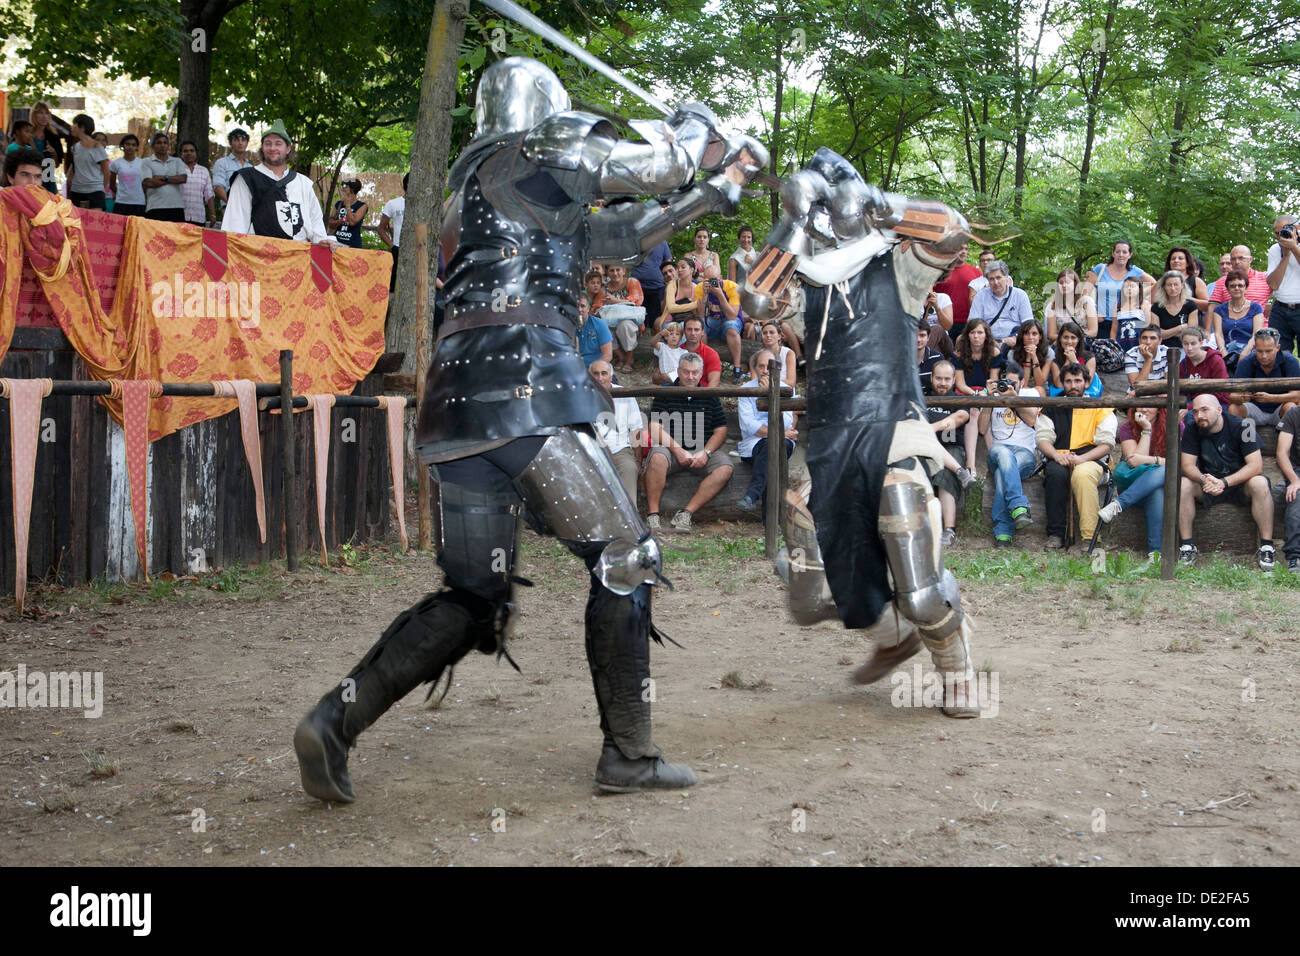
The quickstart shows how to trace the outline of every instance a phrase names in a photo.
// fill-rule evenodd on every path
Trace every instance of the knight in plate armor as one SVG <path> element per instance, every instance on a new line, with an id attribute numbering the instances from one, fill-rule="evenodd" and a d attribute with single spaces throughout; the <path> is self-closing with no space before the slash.
<path id="1" fill-rule="evenodd" d="M 325 801 L 355 800 L 347 770 L 347 752 L 364 729 L 418 684 L 432 682 L 472 650 L 505 656 L 520 519 L 562 541 L 590 570 L 590 591 L 585 614 L 586 648 L 605 738 L 594 778 L 607 791 L 687 787 L 697 782 L 690 768 L 665 762 L 650 737 L 649 640 L 662 637 L 651 624 L 650 587 L 661 579 L 661 551 L 626 492 L 592 425 L 600 414 L 613 415 L 609 398 L 592 380 L 575 348 L 583 270 L 589 261 L 636 263 L 645 252 L 705 212 L 733 215 L 743 187 L 767 161 L 766 151 L 749 137 L 723 134 L 708 107 L 688 103 L 666 120 L 631 122 L 643 142 L 622 140 L 609 120 L 572 109 L 569 96 L 554 73 L 534 60 L 511 57 L 485 70 L 476 97 L 477 133 L 448 176 L 453 195 L 441 238 L 448 262 L 444 282 L 446 307 L 419 412 L 417 443 L 423 459 L 432 465 L 440 490 L 438 560 L 445 586 L 398 616 L 356 667 L 299 723 L 294 740 L 306 792 Z M 593 202 L 650 195 L 667 198 L 616 202 L 592 212 Z"/>
<path id="2" fill-rule="evenodd" d="M 928 479 L 941 468 L 942 448 L 926 421 L 914 350 L 915 334 L 925 295 L 969 239 L 965 218 L 943 205 L 885 193 L 865 183 L 848 161 L 822 147 L 807 166 L 782 183 L 783 214 L 748 275 L 741 299 L 746 312 L 760 318 L 780 313 L 784 290 L 796 271 L 803 281 L 806 303 L 809 446 L 806 458 L 811 481 L 789 491 L 783 506 L 784 547 L 778 556 L 777 570 L 787 581 L 791 613 L 800 624 L 839 617 L 847 628 L 875 628 L 875 655 L 855 673 L 860 684 L 876 681 L 926 645 L 944 687 L 943 711 L 958 718 L 978 715 L 969 647 L 969 622 L 962 611 L 956 579 L 942 564 L 940 507 Z M 898 616 L 882 621 L 882 611 L 891 602 Z"/>

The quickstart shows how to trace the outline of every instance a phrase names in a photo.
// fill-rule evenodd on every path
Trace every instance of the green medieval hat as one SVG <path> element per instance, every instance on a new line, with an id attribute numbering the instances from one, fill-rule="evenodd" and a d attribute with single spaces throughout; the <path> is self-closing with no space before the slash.
<path id="1" fill-rule="evenodd" d="M 263 139 L 269 135 L 276 135 L 282 138 L 292 148 L 295 143 L 288 133 L 282 120 L 277 119 L 263 132 Z"/>

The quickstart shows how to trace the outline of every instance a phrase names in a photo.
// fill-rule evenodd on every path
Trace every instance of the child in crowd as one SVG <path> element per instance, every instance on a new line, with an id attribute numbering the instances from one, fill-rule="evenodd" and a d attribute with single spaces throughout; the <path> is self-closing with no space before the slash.
<path id="1" fill-rule="evenodd" d="M 1129 276 L 1122 284 L 1114 320 L 1111 330 L 1111 337 L 1115 339 L 1120 349 L 1126 353 L 1137 346 L 1141 330 L 1147 323 L 1142 301 L 1142 283 L 1140 279 Z"/>
<path id="2" fill-rule="evenodd" d="M 679 346 L 684 332 L 680 322 L 667 322 L 652 339 L 653 351 L 658 360 L 658 366 L 652 374 L 653 384 L 665 384 L 675 381 L 680 360 L 687 350 Z"/>

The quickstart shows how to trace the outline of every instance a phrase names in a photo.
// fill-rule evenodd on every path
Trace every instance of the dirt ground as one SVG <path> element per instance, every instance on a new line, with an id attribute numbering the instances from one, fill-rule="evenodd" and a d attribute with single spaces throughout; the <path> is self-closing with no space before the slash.
<path id="1" fill-rule="evenodd" d="M 829 624 L 800 630 L 785 616 L 783 586 L 754 552 L 699 533 L 669 543 L 702 551 L 669 567 L 678 589 L 656 596 L 656 621 L 685 647 L 653 650 L 656 738 L 668 757 L 694 767 L 701 785 L 685 792 L 596 796 L 591 777 L 599 747 L 596 711 L 580 635 L 586 587 L 578 563 L 547 542 L 530 539 L 521 571 L 538 585 L 522 590 L 513 652 L 524 674 L 476 653 L 461 665 L 443 707 L 429 711 L 416 691 L 363 735 L 350 763 L 358 802 L 327 807 L 301 792 L 291 740 L 295 724 L 325 689 L 341 677 L 395 615 L 435 583 L 432 558 L 352 553 L 353 567 L 217 575 L 202 581 L 36 595 L 44 620 L 0 620 L 0 669 L 103 671 L 106 702 L 98 720 L 64 709 L 0 709 L 0 827 L 4 860 L 43 864 L 344 865 L 392 864 L 833 865 L 1257 865 L 1300 861 L 1298 638 L 1270 623 L 1300 612 L 1300 591 L 1284 593 L 1266 610 L 1229 591 L 1183 590 L 1153 582 L 1136 607 L 1103 590 L 965 579 L 964 598 L 976 621 L 974 658 L 997 676 L 996 717 L 955 722 L 932 709 L 891 706 L 892 683 L 853 688 L 847 675 L 868 653 L 863 637 Z"/>

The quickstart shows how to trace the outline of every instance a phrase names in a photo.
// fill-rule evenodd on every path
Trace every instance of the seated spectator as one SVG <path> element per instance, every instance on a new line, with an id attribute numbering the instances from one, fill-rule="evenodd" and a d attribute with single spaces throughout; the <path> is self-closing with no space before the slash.
<path id="1" fill-rule="evenodd" d="M 721 279 L 716 265 L 705 269 L 703 280 L 695 288 L 696 309 L 695 314 L 703 319 L 708 340 L 725 340 L 730 353 L 733 369 L 733 379 L 737 385 L 745 379 L 741 357 L 741 332 L 744 324 L 740 314 L 739 290 L 735 283 Z"/>
<path id="2" fill-rule="evenodd" d="M 1097 515 L 1102 522 L 1109 523 L 1121 512 L 1136 506 L 1144 510 L 1148 556 L 1148 561 L 1154 561 L 1159 555 L 1162 540 L 1164 489 L 1166 471 L 1165 444 L 1166 413 L 1164 408 L 1129 409 L 1116 434 L 1124 457 L 1115 468 L 1112 476 L 1119 496 L 1101 509 Z"/>
<path id="3" fill-rule="evenodd" d="M 703 363 L 703 377 L 700 387 L 715 387 L 719 384 L 721 375 L 721 361 L 716 351 L 705 343 L 703 319 L 691 314 L 683 323 L 683 339 L 681 345 L 686 351 L 700 356 Z"/>
<path id="4" fill-rule="evenodd" d="M 934 366 L 939 362 L 944 360 L 943 354 L 938 350 L 928 345 L 929 337 L 928 330 L 921 325 L 917 330 L 916 340 L 918 372 L 923 393 L 929 394 L 931 390 L 931 377 Z"/>
<path id="5" fill-rule="evenodd" d="M 613 413 L 601 413 L 594 424 L 596 432 L 608 451 L 621 481 L 631 500 L 636 501 L 639 470 L 638 451 L 641 445 L 642 417 L 636 400 L 631 398 L 618 398 L 613 392 L 621 387 L 612 384 L 612 368 L 607 360 L 598 359 L 590 364 L 589 371 L 592 377 L 612 397 Z"/>
<path id="6" fill-rule="evenodd" d="M 697 279 L 704 277 L 705 271 L 710 265 L 718 269 L 717 276 L 721 275 L 719 255 L 709 249 L 711 234 L 710 230 L 704 226 L 698 226 L 694 233 L 694 246 L 688 257 L 692 263 L 695 275 Z"/>
<path id="7" fill-rule="evenodd" d="M 675 287 L 677 273 L 676 262 L 668 261 L 662 266 L 661 275 L 664 287 L 661 291 L 660 312 L 653 318 L 652 331 L 657 334 L 669 319 L 669 306 L 672 301 L 670 293 Z M 649 309 L 646 316 L 650 316 Z"/>
<path id="8" fill-rule="evenodd" d="M 1084 277 L 1085 284 L 1093 294 L 1099 319 L 1097 337 L 1115 339 L 1113 319 L 1120 308 L 1122 285 L 1131 279 L 1139 283 L 1139 293 L 1133 301 L 1139 311 L 1143 287 L 1154 287 L 1155 279 L 1143 270 L 1132 263 L 1131 243 L 1121 238 L 1113 244 L 1109 263 L 1096 265 Z M 1136 344 L 1136 328 L 1132 341 L 1122 347 L 1126 349 Z"/>
<path id="9" fill-rule="evenodd" d="M 1242 379 L 1300 378 L 1300 362 L 1293 354 L 1279 350 L 1280 333 L 1274 328 L 1262 328 L 1255 333 L 1252 353 L 1244 357 L 1238 364 L 1234 377 Z M 1236 416 L 1249 419 L 1258 425 L 1276 427 L 1284 414 L 1300 400 L 1300 390 L 1293 389 L 1282 393 L 1257 392 L 1233 394 L 1229 411 Z"/>
<path id="10" fill-rule="evenodd" d="M 93 137 L 95 123 L 87 114 L 79 114 L 73 118 L 71 141 L 65 164 L 68 173 L 67 192 L 69 201 L 75 206 L 88 209 L 104 210 L 106 198 L 110 183 L 108 158 L 105 150 Z"/>
<path id="11" fill-rule="evenodd" d="M 1219 277 L 1215 281 L 1208 283 L 1207 288 L 1211 305 L 1203 311 L 1203 321 L 1209 321 L 1214 303 L 1214 294 L 1216 289 L 1224 287 L 1223 282 L 1227 275 L 1232 269 L 1230 253 L 1224 253 L 1219 259 Z"/>
<path id="12" fill-rule="evenodd" d="M 1078 509 L 1080 540 L 1090 540 L 1096 528 L 1099 505 L 1097 489 L 1105 472 L 1100 462 L 1108 456 L 1115 443 L 1116 423 L 1112 408 L 1044 408 L 1038 417 L 1035 435 L 1038 448 L 1047 459 L 1044 480 L 1048 550 L 1064 550 L 1067 546 L 1067 513 L 1072 496 Z M 1065 396 L 1083 397 L 1086 371 L 1081 365 L 1067 365 L 1062 371 Z"/>
<path id="13" fill-rule="evenodd" d="M 1296 439 L 1300 431 L 1300 407 L 1294 407 L 1287 412 L 1279 426 L 1276 453 L 1278 466 L 1285 480 L 1284 501 L 1285 511 L 1284 524 L 1286 537 L 1283 549 L 1288 562 L 1288 570 L 1293 574 L 1300 574 L 1300 442 Z"/>
<path id="14" fill-rule="evenodd" d="M 5 152 L 4 161 L 4 176 L 8 187 L 22 187 L 30 185 L 43 186 L 43 165 L 44 159 L 40 153 L 29 147 Z"/>
<path id="15" fill-rule="evenodd" d="M 667 279 L 664 272 L 666 266 L 675 277 L 675 272 L 672 268 L 673 259 L 671 249 L 666 241 L 661 241 L 646 253 L 640 262 L 629 273 L 629 281 L 639 282 L 643 297 L 641 304 L 645 310 L 645 321 L 652 323 L 653 330 L 657 331 L 658 325 L 654 323 L 663 315 L 666 295 Z"/>
<path id="16" fill-rule="evenodd" d="M 669 321 L 684 322 L 685 318 L 695 312 L 695 290 L 696 286 L 694 266 L 690 258 L 682 258 L 675 265 L 675 279 L 666 286 L 665 301 L 666 309 Z"/>
<path id="17" fill-rule="evenodd" d="M 1050 382 L 1046 393 L 1051 396 L 1061 395 L 1064 391 L 1061 381 L 1061 369 L 1070 364 L 1077 363 L 1083 366 L 1088 376 L 1088 383 L 1084 394 L 1088 397 L 1098 397 L 1103 393 L 1104 384 L 1096 372 L 1097 357 L 1084 346 L 1085 339 L 1083 330 L 1074 321 L 1064 321 L 1060 327 L 1049 368 Z"/>
<path id="18" fill-rule="evenodd" d="M 5 149 L 6 153 L 23 148 L 34 148 L 34 126 L 29 120 L 18 120 L 13 123 L 11 130 L 11 140 Z"/>
<path id="19" fill-rule="evenodd" d="M 1222 406 L 1209 394 L 1199 394 L 1191 400 L 1191 414 L 1196 427 L 1184 428 L 1181 449 L 1181 496 L 1179 508 L 1180 563 L 1194 565 L 1199 554 L 1192 536 L 1196 505 L 1200 503 L 1207 507 L 1223 503 L 1250 504 L 1260 541 L 1257 562 L 1262 571 L 1273 571 L 1276 552 L 1271 538 L 1274 515 L 1270 483 L 1262 473 L 1262 454 L 1254 427 L 1239 417 L 1222 411 Z"/>
<path id="20" fill-rule="evenodd" d="M 782 384 L 794 388 L 796 383 L 796 357 L 792 349 L 782 344 L 782 336 L 779 323 L 774 320 L 763 323 L 760 334 L 760 339 L 763 349 L 775 355 L 782 368 Z"/>
<path id="21" fill-rule="evenodd" d="M 1141 330 L 1148 324 L 1142 299 L 1143 286 L 1138 279 L 1126 279 L 1120 287 L 1118 303 L 1110 330 L 1111 338 L 1125 354 L 1138 345 Z"/>
<path id="22" fill-rule="evenodd" d="M 1041 328 L 1035 320 L 1031 319 L 1022 324 L 1016 332 L 1009 354 L 1023 368 L 1027 384 L 1038 389 L 1042 394 L 1046 394 L 1050 364 L 1055 355 L 1048 345 Z"/>
<path id="23" fill-rule="evenodd" d="M 1167 377 L 1168 357 L 1168 347 L 1161 342 L 1161 329 L 1157 324 L 1147 325 L 1140 333 L 1138 345 L 1126 352 L 1126 372 L 1131 390 L 1139 381 L 1163 380 Z"/>
<path id="24" fill-rule="evenodd" d="M 933 287 L 927 295 L 920 326 L 928 331 L 928 346 L 939 351 L 947 358 L 951 357 L 953 341 L 949 334 L 953 326 L 953 301 L 947 293 L 937 292 Z"/>
<path id="25" fill-rule="evenodd" d="M 648 513 L 647 524 L 651 530 L 661 530 L 659 512 L 660 501 L 668 476 L 681 471 L 689 471 L 700 477 L 700 484 L 684 509 L 679 510 L 671 519 L 671 530 L 690 532 L 692 515 L 716 496 L 728 484 L 734 469 L 720 450 L 726 440 L 727 430 L 726 416 L 719 399 L 700 388 L 704 362 L 697 353 L 681 356 L 677 381 L 671 384 L 681 388 L 681 396 L 656 398 L 652 404 L 649 424 L 651 445 L 645 468 L 645 488 Z"/>
<path id="26" fill-rule="evenodd" d="M 1226 367 L 1232 373 L 1240 360 L 1248 355 L 1253 348 L 1254 334 L 1266 325 L 1264 313 L 1260 303 L 1248 300 L 1248 280 L 1245 272 L 1235 269 L 1222 281 L 1226 289 L 1222 289 L 1228 300 L 1215 306 L 1213 317 L 1215 340 L 1220 343 Z"/>
<path id="27" fill-rule="evenodd" d="M 1071 320 L 1082 328 L 1089 338 L 1096 338 L 1099 328 L 1096 304 L 1089 287 L 1080 283 L 1076 271 L 1067 268 L 1058 273 L 1056 280 L 1056 289 L 1045 310 L 1045 326 L 1048 339 L 1056 341 L 1060 326 Z"/>
<path id="28" fill-rule="evenodd" d="M 1181 340 L 1184 356 L 1180 362 L 1179 369 L 1179 379 L 1197 380 L 1202 379 L 1223 379 L 1229 376 L 1222 357 L 1216 350 L 1205 347 L 1205 332 L 1200 328 L 1192 326 L 1182 333 Z M 1229 395 L 1225 392 L 1213 393 L 1226 411 L 1230 403 Z"/>
<path id="29" fill-rule="evenodd" d="M 678 367 L 681 358 L 688 351 L 680 345 L 683 337 L 683 325 L 677 322 L 669 322 L 652 338 L 653 352 L 657 360 L 657 364 L 652 374 L 652 382 L 657 385 L 671 382 L 676 379 Z"/>
<path id="30" fill-rule="evenodd" d="M 1204 265 L 1191 254 L 1190 250 L 1183 247 L 1173 247 L 1166 258 L 1165 273 L 1157 287 L 1157 295 L 1164 279 L 1171 271 L 1178 273 L 1184 282 L 1188 299 L 1194 303 L 1198 311 L 1198 316 L 1209 309 L 1209 292 L 1202 276 Z"/>
<path id="31" fill-rule="evenodd" d="M 1161 278 L 1156 288 L 1152 304 L 1145 310 L 1148 324 L 1155 324 L 1160 328 L 1162 341 L 1172 339 L 1176 341 L 1184 330 L 1199 323 L 1200 309 L 1190 295 L 1186 277 L 1180 271 L 1167 271 Z"/>
<path id="32" fill-rule="evenodd" d="M 753 248 L 753 230 L 748 226 L 741 226 L 737 233 L 738 241 L 738 247 L 730 256 L 728 262 L 727 278 L 736 284 L 738 288 L 743 288 L 748 271 L 757 259 L 758 251 Z"/>
<path id="33" fill-rule="evenodd" d="M 1032 525 L 1028 499 L 1022 489 L 1022 479 L 1035 471 L 1040 460 L 1034 431 L 1041 409 L 1024 407 L 985 408 L 980 411 L 978 429 L 985 436 L 989 449 L 987 459 L 988 479 L 993 485 L 992 514 L 995 547 L 1010 547 L 1014 532 Z M 1038 396 L 1038 390 L 1023 385 L 1023 371 L 1017 363 L 1009 360 L 1003 370 L 1007 394 L 1028 397 Z"/>
<path id="34" fill-rule="evenodd" d="M 1267 280 L 1267 273 L 1252 269 L 1253 257 L 1248 246 L 1243 245 L 1233 246 L 1229 254 L 1232 270 L 1240 273 L 1248 280 L 1244 296 L 1247 300 L 1260 306 L 1267 320 L 1269 310 L 1269 300 L 1273 290 Z M 1231 284 L 1226 288 L 1220 285 L 1210 297 L 1212 303 L 1221 303 L 1229 300 L 1231 295 Z"/>
<path id="35" fill-rule="evenodd" d="M 953 362 L 956 372 L 955 391 L 960 394 L 972 395 L 985 393 L 987 383 L 994 369 L 1003 363 L 999 347 L 992 334 L 988 322 L 978 318 L 971 318 L 955 344 Z M 976 460 L 979 430 L 969 422 L 965 430 L 964 444 L 967 462 Z"/>
<path id="36" fill-rule="evenodd" d="M 1026 292 L 1011 285 L 1007 263 L 996 259 L 987 268 L 984 275 L 989 285 L 977 293 L 971 304 L 968 323 L 976 319 L 982 319 L 989 323 L 994 338 L 1000 345 L 1009 346 L 1014 345 L 1016 329 L 1034 318 L 1032 306 Z"/>
<path id="37" fill-rule="evenodd" d="M 956 543 L 957 502 L 961 492 L 974 480 L 974 476 L 966 467 L 965 451 L 957 436 L 959 429 L 967 425 L 971 417 L 967 410 L 926 407 L 926 415 L 945 452 L 944 468 L 930 478 L 940 503 L 943 528 L 940 544 L 947 549 Z M 941 360 L 934 364 L 931 379 L 932 394 L 940 396 L 952 395 L 955 382 L 955 369 L 949 361 Z"/>
<path id="38" fill-rule="evenodd" d="M 110 163 L 110 186 L 115 198 L 113 212 L 119 215 L 134 216 L 144 216 L 146 208 L 146 200 L 143 185 L 142 159 L 138 156 L 139 142 L 135 134 L 125 134 L 119 142 L 124 155 Z"/>
<path id="39" fill-rule="evenodd" d="M 629 278 L 626 267 L 620 264 L 607 265 L 600 313 L 610 327 L 614 340 L 614 371 L 629 372 L 634 371 L 634 354 L 638 337 L 645 324 L 644 294 L 638 280 Z"/>
<path id="40" fill-rule="evenodd" d="M 737 447 L 738 456 L 752 461 L 751 477 L 747 490 L 736 506 L 744 512 L 762 514 L 765 519 L 767 504 L 766 500 L 768 453 L 768 414 L 757 410 L 757 399 L 747 397 L 736 400 L 742 437 Z M 775 355 L 766 349 L 752 354 L 750 362 L 751 378 L 742 386 L 766 392 L 770 385 L 769 362 L 775 360 Z M 795 424 L 795 412 L 784 411 L 781 418 L 784 431 L 783 444 L 786 460 L 792 456 L 798 434 Z"/>
<path id="41" fill-rule="evenodd" d="M 612 362 L 612 336 L 604 322 L 598 317 L 590 314 L 588 297 L 585 292 L 578 295 L 579 322 L 578 341 L 579 354 L 584 362 L 590 368 L 592 363 L 599 360 Z"/>

